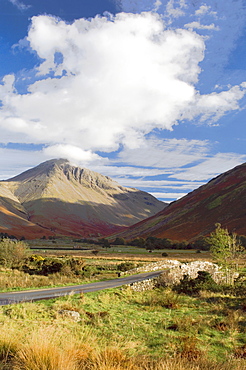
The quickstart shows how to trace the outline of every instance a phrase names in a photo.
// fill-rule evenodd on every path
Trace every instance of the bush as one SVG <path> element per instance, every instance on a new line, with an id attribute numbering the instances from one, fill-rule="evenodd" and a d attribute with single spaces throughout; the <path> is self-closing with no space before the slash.
<path id="1" fill-rule="evenodd" d="M 48 275 L 56 273 L 60 273 L 65 275 L 69 275 L 73 274 L 78 275 L 82 273 L 82 269 L 85 265 L 84 260 L 77 258 L 69 258 L 65 259 L 53 258 L 52 257 L 48 258 L 44 258 L 36 255 L 33 255 L 26 259 L 25 263 L 22 267 L 23 271 L 31 275 L 35 274 L 40 275 L 48 276 Z"/>
<path id="2" fill-rule="evenodd" d="M 209 273 L 205 271 L 198 271 L 198 277 L 194 279 L 190 279 L 188 275 L 184 275 L 183 279 L 181 280 L 179 284 L 175 285 L 173 288 L 174 291 L 178 293 L 183 293 L 189 295 L 191 295 L 199 293 L 199 291 L 203 290 L 207 290 L 218 291 L 219 288 Z"/>
<path id="3" fill-rule="evenodd" d="M 123 262 L 117 266 L 117 270 L 123 272 L 130 270 L 134 268 L 135 268 L 135 264 L 131 262 Z"/>
<path id="4" fill-rule="evenodd" d="M 0 241 L 0 264 L 4 265 L 4 266 L 12 268 L 16 268 L 20 266 L 21 263 L 23 263 L 29 252 L 29 249 L 26 244 L 22 241 L 12 240 L 7 238 Z"/>

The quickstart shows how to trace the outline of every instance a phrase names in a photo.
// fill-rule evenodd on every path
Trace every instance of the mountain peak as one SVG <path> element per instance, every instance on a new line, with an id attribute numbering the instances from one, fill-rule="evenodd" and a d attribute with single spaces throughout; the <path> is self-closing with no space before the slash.
<path id="1" fill-rule="evenodd" d="M 8 181 L 23 181 L 28 180 L 35 177 L 43 175 L 49 175 L 51 171 L 53 171 L 56 167 L 61 168 L 65 165 L 70 163 L 67 159 L 63 159 L 62 158 L 58 159 L 52 159 L 44 162 L 35 167 L 25 171 L 22 173 L 14 177 L 7 180 Z"/>
<path id="2" fill-rule="evenodd" d="M 112 179 L 99 173 L 72 164 L 66 159 L 59 158 L 47 161 L 12 178 L 4 181 L 4 188 L 0 197 L 5 203 L 6 213 L 0 212 L 0 232 L 1 230 L 1 217 L 5 220 L 8 213 L 12 212 L 15 216 L 7 219 L 11 234 L 18 235 L 31 236 L 34 232 L 40 235 L 97 236 L 107 235 L 139 221 L 162 210 L 165 204 L 147 193 L 136 189 L 123 187 Z M 24 221 L 27 225 L 27 229 L 34 230 L 32 234 L 21 225 Z M 14 227 L 11 225 L 15 219 Z"/>

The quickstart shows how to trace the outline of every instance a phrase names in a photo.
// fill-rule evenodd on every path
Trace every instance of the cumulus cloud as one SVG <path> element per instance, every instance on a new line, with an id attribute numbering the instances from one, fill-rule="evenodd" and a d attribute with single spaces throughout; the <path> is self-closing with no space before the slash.
<path id="1" fill-rule="evenodd" d="M 227 112 L 240 109 L 239 100 L 243 98 L 245 94 L 246 84 L 244 82 L 239 85 L 231 87 L 227 91 L 223 91 L 219 93 L 214 92 L 210 94 L 205 95 L 201 95 L 198 99 L 191 112 L 190 111 L 191 115 L 188 114 L 187 117 L 190 118 L 194 117 L 194 114 L 200 115 L 200 121 L 202 122 L 206 121 L 211 124 L 217 121 Z"/>
<path id="2" fill-rule="evenodd" d="M 99 161 L 97 162 L 102 162 L 103 158 L 102 158 L 96 154 L 91 152 L 90 150 L 86 151 L 78 147 L 70 145 L 62 144 L 57 144 L 43 149 L 43 153 L 45 157 L 54 158 L 58 158 L 62 157 L 67 159 L 71 161 L 71 162 L 75 162 L 79 164 L 83 163 L 83 165 L 87 165 L 85 164 Z M 104 159 L 105 163 L 107 159 Z"/>
<path id="3" fill-rule="evenodd" d="M 178 18 L 184 15 L 185 14 L 184 9 L 187 7 L 186 0 L 170 0 L 167 2 L 166 9 L 166 16 L 173 18 Z"/>
<path id="4" fill-rule="evenodd" d="M 156 14 L 151 13 L 133 14 L 120 13 L 114 17 L 96 17 L 90 20 L 79 19 L 70 24 L 50 16 L 41 16 L 33 17 L 32 24 L 27 37 L 31 48 L 42 60 L 38 68 L 39 80 L 29 85 L 27 94 L 19 94 L 15 89 L 14 76 L 5 76 L 0 87 L 0 97 L 2 101 L 2 107 L 0 115 L 0 125 L 2 132 L 2 141 L 7 143 L 12 135 L 21 142 L 25 136 L 25 142 L 44 143 L 66 154 L 68 146 L 82 148 L 81 156 L 98 150 L 108 152 L 118 149 L 120 144 L 131 149 L 141 147 L 146 135 L 156 128 L 170 130 L 181 120 L 200 117 L 202 121 L 207 120 L 214 121 L 230 110 L 239 108 L 238 102 L 245 93 L 244 86 L 234 87 L 225 92 L 200 95 L 195 88 L 200 71 L 199 63 L 203 60 L 205 46 L 203 38 L 193 31 L 181 29 L 174 30 L 166 29 L 162 19 Z"/>
<path id="5" fill-rule="evenodd" d="M 29 86 L 29 93 L 21 95 L 13 89 L 13 76 L 6 77 L 0 87 L 0 93 L 3 103 L 0 125 L 2 129 L 22 133 L 35 142 L 46 142 L 53 144 L 64 142 L 71 145 L 80 146 L 85 150 L 117 150 L 119 143 L 133 146 L 137 145 L 142 136 L 156 127 L 163 129 L 170 129 L 182 115 L 187 105 L 194 99 L 195 91 L 193 85 L 197 80 L 200 69 L 198 63 L 203 58 L 204 42 L 197 34 L 184 30 L 165 30 L 161 19 L 156 15 L 148 13 L 137 15 L 123 13 L 110 20 L 105 17 L 97 17 L 91 20 L 80 19 L 70 25 L 49 16 L 34 17 L 28 36 L 31 48 L 44 60 L 38 71 L 45 77 Z M 63 56 L 60 64 L 55 64 L 55 56 L 58 52 Z M 52 70 L 55 75 L 63 74 L 59 77 L 48 75 Z"/>
<path id="6" fill-rule="evenodd" d="M 211 10 L 211 6 L 209 6 L 205 4 L 201 5 L 195 12 L 195 15 L 199 16 L 210 15 L 214 16 L 215 17 L 217 16 L 217 12 Z"/>

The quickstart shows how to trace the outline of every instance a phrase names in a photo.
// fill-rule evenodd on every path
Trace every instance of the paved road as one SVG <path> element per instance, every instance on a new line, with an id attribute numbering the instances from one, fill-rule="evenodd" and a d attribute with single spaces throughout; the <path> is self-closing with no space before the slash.
<path id="1" fill-rule="evenodd" d="M 84 293 L 102 290 L 112 288 L 118 287 L 126 284 L 130 284 L 135 282 L 139 282 L 144 280 L 154 278 L 164 271 L 159 271 L 157 272 L 143 273 L 122 278 L 94 283 L 79 285 L 63 287 L 46 289 L 42 289 L 23 291 L 3 293 L 0 293 L 0 305 L 6 305 L 23 302 L 33 301 L 46 299 L 50 299 L 68 295 L 72 293 L 76 294 L 80 293 Z"/>

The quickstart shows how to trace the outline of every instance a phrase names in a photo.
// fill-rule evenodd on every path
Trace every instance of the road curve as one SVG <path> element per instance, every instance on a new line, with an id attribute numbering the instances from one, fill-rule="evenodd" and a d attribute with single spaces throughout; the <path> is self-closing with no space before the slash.
<path id="1" fill-rule="evenodd" d="M 164 271 L 157 271 L 155 272 L 151 272 L 128 276 L 127 277 L 110 280 L 80 285 L 61 287 L 57 288 L 43 289 L 31 290 L 14 292 L 0 293 L 0 305 L 6 305 L 39 300 L 50 299 L 68 295 L 72 293 L 76 294 L 81 293 L 85 293 L 118 287 L 120 286 L 154 278 L 160 275 Z"/>

